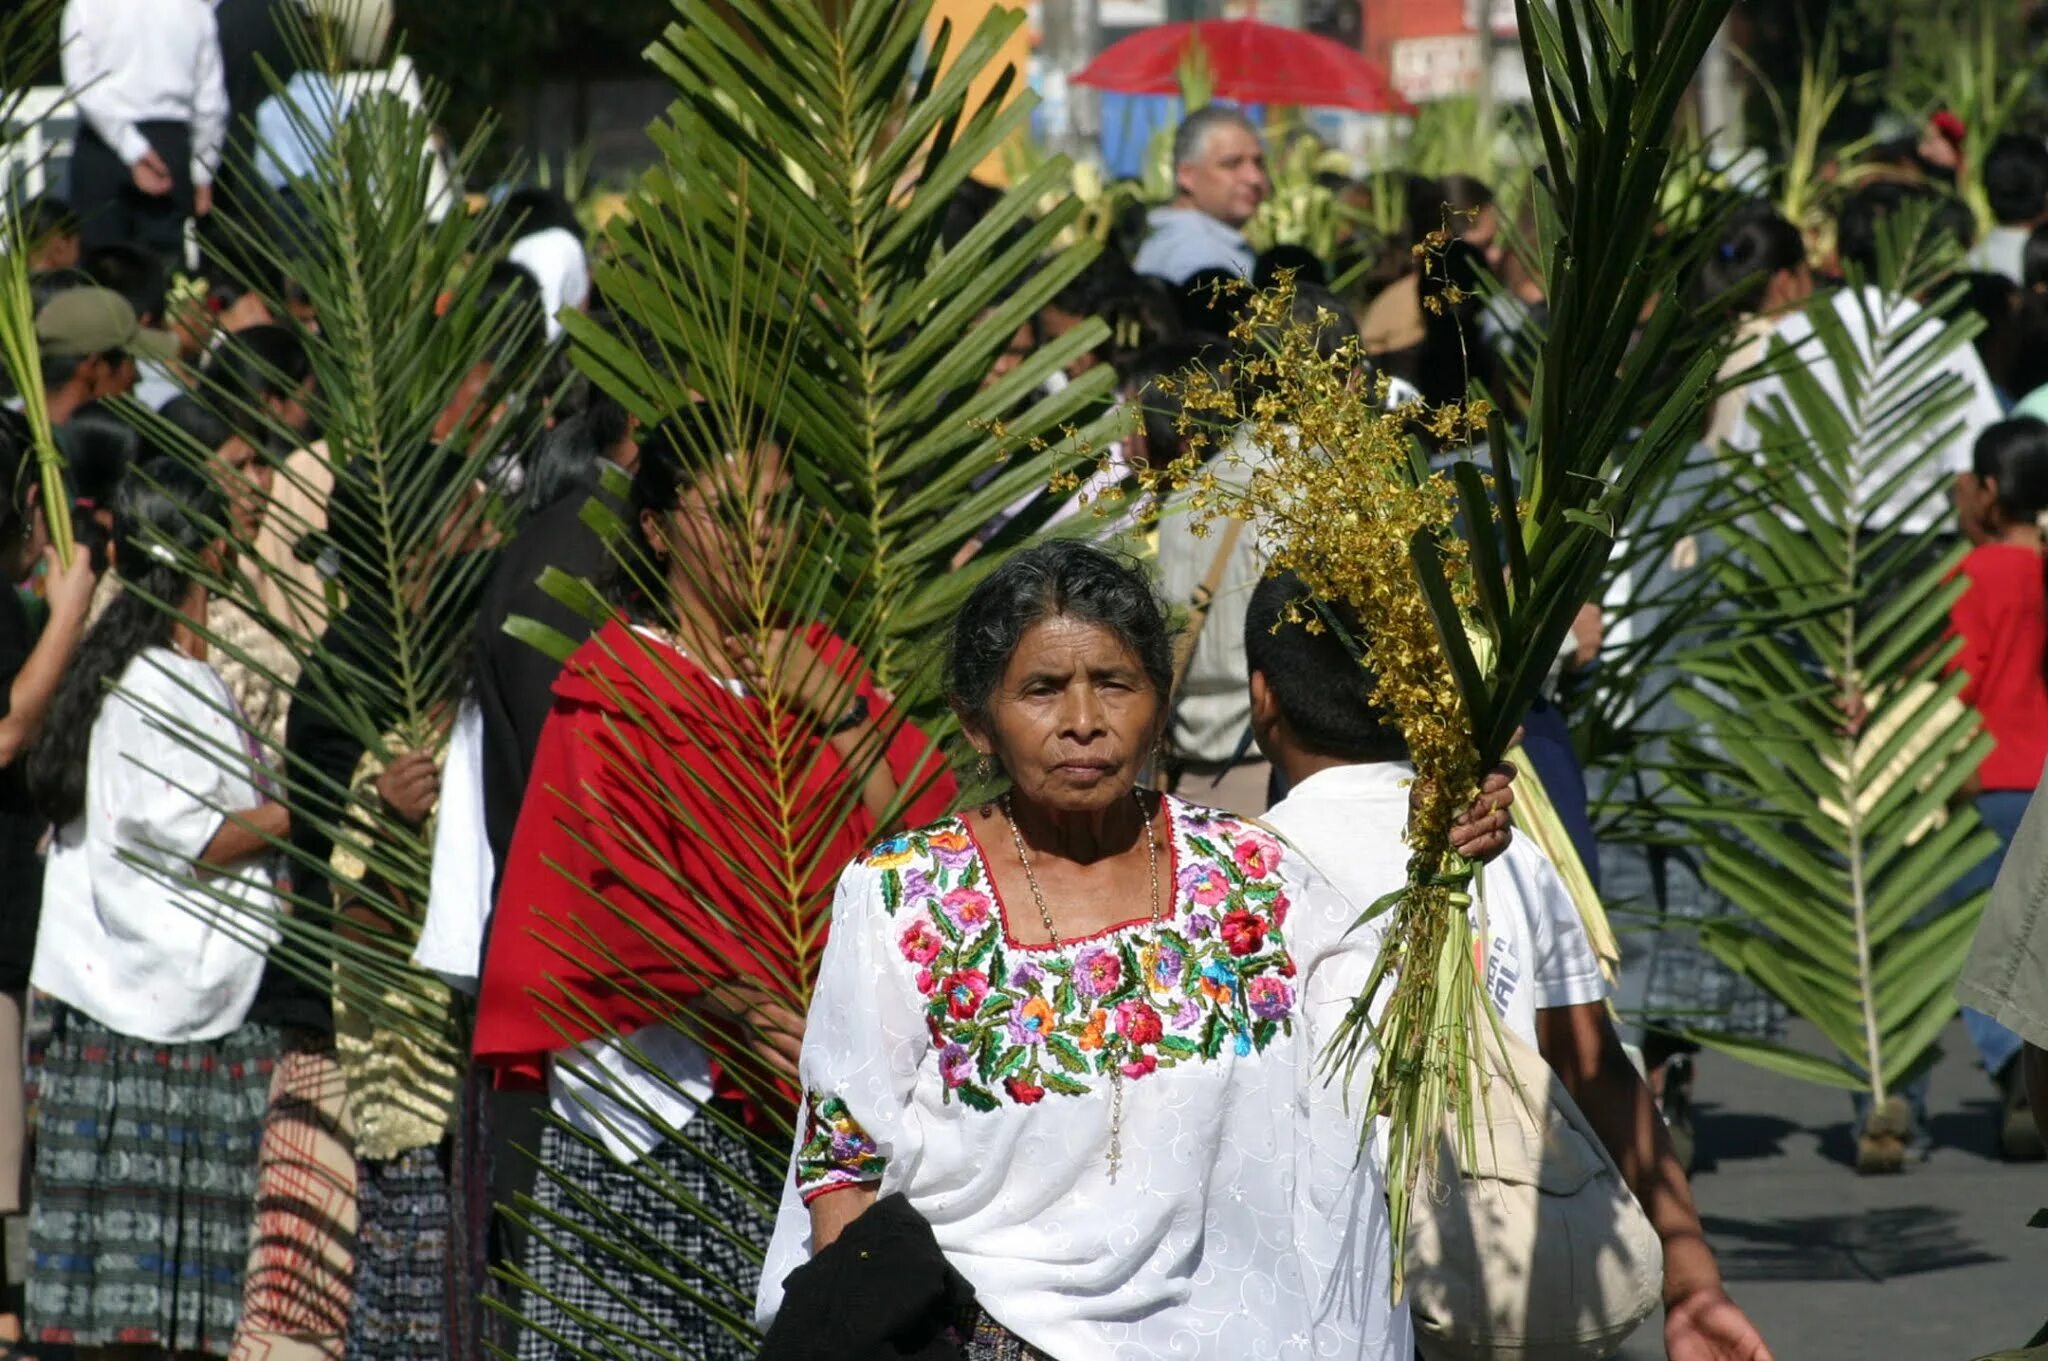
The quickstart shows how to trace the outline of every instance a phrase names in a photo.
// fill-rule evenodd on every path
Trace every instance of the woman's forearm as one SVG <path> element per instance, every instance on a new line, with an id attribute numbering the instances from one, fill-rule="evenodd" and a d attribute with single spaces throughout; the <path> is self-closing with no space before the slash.
<path id="1" fill-rule="evenodd" d="M 84 631 L 84 617 L 53 609 L 40 638 L 10 685 L 7 712 L 0 720 L 0 768 L 14 764 L 39 736 L 45 715 Z"/>
<path id="2" fill-rule="evenodd" d="M 871 1185 L 859 1185 L 821 1195 L 812 1200 L 808 1207 L 811 1218 L 814 1256 L 836 1241 L 848 1226 L 875 1203 L 878 1189 Z"/>
<path id="3" fill-rule="evenodd" d="M 211 840 L 197 858 L 198 865 L 216 870 L 231 870 L 250 858 L 268 853 L 290 834 L 291 823 L 288 809 L 283 803 L 265 802 L 255 809 L 228 814 Z"/>

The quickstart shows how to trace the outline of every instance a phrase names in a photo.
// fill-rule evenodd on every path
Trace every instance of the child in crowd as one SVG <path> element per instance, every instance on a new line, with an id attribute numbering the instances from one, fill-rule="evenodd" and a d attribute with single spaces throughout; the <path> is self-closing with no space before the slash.
<path id="1" fill-rule="evenodd" d="M 51 705 L 42 740 L 29 759 L 29 788 L 57 832 L 45 866 L 43 915 L 30 981 L 52 1000 L 52 1032 L 40 1066 L 41 1127 L 34 1161 L 27 1319 L 32 1340 L 84 1347 L 138 1346 L 172 1352 L 226 1355 L 236 1332 L 254 1208 L 258 1145 L 279 1037 L 274 1027 L 245 1023 L 275 931 L 274 850 L 290 821 L 203 640 L 208 574 L 219 571 L 224 500 L 206 478 L 164 460 L 137 469 L 117 496 L 114 562 L 124 587 L 86 636 Z"/>
<path id="2" fill-rule="evenodd" d="M 2048 577 L 2041 517 L 2048 509 L 2048 424 L 2028 416 L 1991 425 L 1976 441 L 1971 470 L 1958 476 L 1955 495 L 1961 531 L 1973 546 L 1957 570 L 1970 584 L 1951 610 L 1950 630 L 1963 644 L 1951 666 L 1970 677 L 1961 699 L 1977 711 L 1996 744 L 1966 788 L 1983 823 L 1999 835 L 2000 848 L 1961 880 L 1953 891 L 1961 896 L 1990 888 L 2048 760 Z M 1963 1011 L 1973 1041 L 2004 1098 L 2000 1146 L 2007 1158 L 2040 1158 L 2044 1147 L 2031 1119 L 2019 1066 L 2020 1039 L 1981 1013 Z"/>

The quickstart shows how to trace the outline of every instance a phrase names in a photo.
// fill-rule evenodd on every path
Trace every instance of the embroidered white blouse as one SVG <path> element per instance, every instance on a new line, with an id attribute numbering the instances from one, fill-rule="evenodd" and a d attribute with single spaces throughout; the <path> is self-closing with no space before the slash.
<path id="1" fill-rule="evenodd" d="M 954 818 L 880 844 L 843 874 L 800 1060 L 805 1094 L 792 1170 L 763 1273 L 759 1314 L 774 1317 L 785 1277 L 811 1254 L 808 1200 L 854 1184 L 907 1194 L 992 1318 L 1056 1358 L 1409 1358 L 1407 1311 L 1388 1306 L 1388 1234 L 1376 1164 L 1359 1156 L 1358 1122 L 1318 1077 L 1313 1056 L 1351 998 L 1317 979 L 1323 971 L 1351 987 L 1369 969 L 1377 938 L 1347 934 L 1357 913 L 1318 873 L 1252 823 L 1169 799 L 1174 911 L 1155 926 L 1147 916 L 1057 948 L 1017 943 L 969 825 Z M 1120 1099 L 1121 1171 L 1109 1174 L 1113 1113 Z"/>

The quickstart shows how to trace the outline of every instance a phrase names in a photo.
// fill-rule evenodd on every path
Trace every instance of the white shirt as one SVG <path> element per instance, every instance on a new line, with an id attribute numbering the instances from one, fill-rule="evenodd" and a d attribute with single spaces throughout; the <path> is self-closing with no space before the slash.
<path id="1" fill-rule="evenodd" d="M 1829 300 L 1862 367 L 1869 368 L 1875 361 L 1873 327 L 1891 338 L 1889 367 L 1862 384 L 1866 399 L 1888 405 L 1907 395 L 1895 385 L 1922 353 L 1935 344 L 1948 347 L 1930 373 L 1935 380 L 1950 374 L 1966 394 L 1960 411 L 1912 440 L 1902 442 L 1879 431 L 1877 446 L 1856 450 L 1851 465 L 1858 473 L 1849 510 L 1864 524 L 1920 532 L 1946 522 L 1952 513 L 1946 490 L 1956 474 L 1969 470 L 1975 438 L 1988 426 L 2004 419 L 2003 406 L 1973 345 L 1946 334 L 1948 328 L 1909 299 L 1888 297 L 1875 287 L 1838 289 Z M 1828 357 L 1807 313 L 1785 317 L 1770 344 L 1770 354 L 1790 346 L 1837 407 L 1846 402 L 1844 385 L 1834 362 Z M 1794 421 L 1799 420 L 1780 376 L 1768 375 L 1749 385 L 1746 405 L 1729 440 L 1731 447 L 1771 458 L 1753 424 L 1758 414 L 1782 403 Z M 1885 485 L 1916 462 L 1923 466 L 1887 496 Z M 1869 434 L 1878 408 L 1873 406 L 1855 418 Z"/>
<path id="2" fill-rule="evenodd" d="M 248 742 L 224 682 L 207 664 L 166 648 L 149 648 L 131 662 L 103 703 L 89 738 L 85 813 L 57 832 L 47 859 L 41 924 L 31 976 L 32 984 L 120 1034 L 165 1044 L 218 1038 L 242 1025 L 263 973 L 266 950 L 279 938 L 270 858 L 253 858 L 229 871 L 202 871 L 194 864 L 230 813 L 254 809 L 265 799 L 251 777 Z"/>
<path id="3" fill-rule="evenodd" d="M 1575 905 L 1554 867 L 1529 838 L 1517 836 L 1500 858 L 1482 868 L 1477 883 L 1488 928 L 1482 975 L 1486 990 L 1506 1026 L 1533 1047 L 1537 1044 L 1536 1012 L 1540 1010 L 1603 1001 L 1609 992 Z M 1413 768 L 1404 763 L 1375 763 L 1325 769 L 1299 783 L 1264 818 L 1362 911 L 1406 882 L 1408 851 L 1405 840 Z"/>
<path id="4" fill-rule="evenodd" d="M 295 178 L 312 178 L 320 173 L 321 159 L 328 151 L 341 123 L 347 119 L 353 107 L 354 95 L 347 81 L 337 81 L 324 71 L 300 71 L 290 76 L 279 93 L 268 94 L 256 108 L 253 123 L 257 144 L 255 166 L 265 183 L 277 190 L 287 189 Z"/>
<path id="5" fill-rule="evenodd" d="M 539 285 L 546 323 L 546 339 L 553 340 L 564 330 L 558 315 L 565 309 L 580 310 L 587 304 L 590 288 L 590 270 L 583 242 L 572 232 L 556 226 L 518 238 L 507 254 L 508 261 L 525 269 Z"/>
<path id="6" fill-rule="evenodd" d="M 2032 228 L 1999 225 L 1991 228 L 1969 254 L 1965 263 L 1972 270 L 2000 274 L 2016 284 L 2025 284 L 2024 269 L 2025 251 L 2032 234 Z"/>
<path id="7" fill-rule="evenodd" d="M 1246 684 L 1245 622 L 1251 596 L 1265 574 L 1272 548 L 1254 525 L 1246 524 L 1232 545 L 1202 628 L 1196 639 L 1171 721 L 1172 749 L 1182 758 L 1212 765 L 1260 759 L 1256 748 L 1249 744 L 1250 702 Z M 1196 521 L 1187 511 L 1193 493 L 1185 491 L 1172 497 L 1158 527 L 1157 561 L 1161 588 L 1171 608 L 1185 611 L 1208 578 L 1223 548 L 1227 519 L 1215 519 L 1198 535 Z M 1253 439 L 1251 426 L 1242 426 L 1212 460 L 1209 470 L 1220 483 L 1234 491 L 1244 489 L 1272 460 Z"/>
<path id="8" fill-rule="evenodd" d="M 137 125 L 149 121 L 181 122 L 190 125 L 193 184 L 208 185 L 219 162 L 226 132 L 228 103 L 214 7 L 205 0 L 67 0 L 61 26 L 63 78 L 90 127 L 131 167 L 152 149 Z"/>
<path id="9" fill-rule="evenodd" d="M 478 992 L 485 938 L 492 907 L 492 889 L 496 872 L 484 826 L 483 743 L 480 707 L 471 699 L 459 706 L 451 732 L 436 809 L 428 903 L 411 962 L 436 974 L 451 987 L 474 997 Z"/>
<path id="10" fill-rule="evenodd" d="M 1376 937 L 1351 933 L 1351 904 L 1265 832 L 1231 816 L 1169 799 L 1172 848 L 1161 877 L 1176 886 L 1174 911 L 1155 926 L 1146 916 L 1058 947 L 1018 944 L 972 837 L 957 818 L 883 843 L 842 875 L 799 1064 L 805 1093 L 790 1176 L 763 1271 L 758 1313 L 768 1320 L 781 1308 L 783 1280 L 811 1254 L 806 1198 L 849 1184 L 905 1194 L 994 1319 L 1052 1357 L 1126 1361 L 1178 1358 L 1409 1361 L 1413 1347 L 1407 1310 L 1389 1305 L 1389 1234 L 1377 1161 L 1360 1155 L 1360 1122 L 1323 1083 L 1313 1059 L 1376 957 Z M 1108 1155 L 1114 1136 L 1123 1162 L 1112 1180 Z"/>
<path id="11" fill-rule="evenodd" d="M 622 1040 L 593 1041 L 553 1056 L 549 1066 L 550 1111 L 573 1128 L 601 1140 L 614 1158 L 624 1164 L 636 1163 L 673 1132 L 682 1130 L 716 1091 L 709 1052 L 683 1032 L 665 1024 L 653 1024 Z"/>
<path id="12" fill-rule="evenodd" d="M 136 402 L 152 411 L 159 412 L 172 401 L 189 394 L 189 388 L 178 380 L 166 366 L 152 360 L 137 360 L 137 379 L 130 395 Z"/>

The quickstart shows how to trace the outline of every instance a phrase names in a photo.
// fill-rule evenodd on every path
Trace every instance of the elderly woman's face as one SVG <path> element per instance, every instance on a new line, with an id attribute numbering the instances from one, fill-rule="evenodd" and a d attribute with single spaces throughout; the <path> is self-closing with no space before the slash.
<path id="1" fill-rule="evenodd" d="M 997 758 L 1010 776 L 1017 796 L 1063 812 L 1099 810 L 1132 793 L 1140 769 L 1157 739 L 1162 701 L 1138 656 L 1109 627 L 1061 615 L 1040 621 L 1022 635 L 989 702 L 986 723 L 969 723 L 969 735 L 978 749 Z"/>

